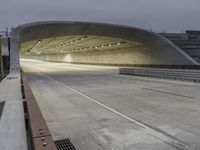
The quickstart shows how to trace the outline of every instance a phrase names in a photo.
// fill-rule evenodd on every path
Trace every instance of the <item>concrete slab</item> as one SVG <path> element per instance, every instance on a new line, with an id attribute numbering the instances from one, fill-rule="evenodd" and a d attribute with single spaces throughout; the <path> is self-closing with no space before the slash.
<path id="1" fill-rule="evenodd" d="M 27 150 L 27 146 L 25 128 L 24 124 L 23 107 L 22 101 L 6 101 L 5 104 L 3 112 L 1 117 L 0 124 L 0 149 L 5 150 Z"/>
<path id="2" fill-rule="evenodd" d="M 0 102 L 5 102 L 2 114 L 0 121 L 0 149 L 5 150 L 27 150 L 26 132 L 25 125 L 24 113 L 22 97 L 21 96 L 21 92 L 20 75 L 19 71 L 13 71 L 1 82 L 0 87 Z"/>
<path id="3" fill-rule="evenodd" d="M 136 77 L 129 77 L 117 74 L 117 68 L 106 68 L 93 66 L 75 65 L 57 63 L 41 62 L 27 61 L 23 60 L 22 65 L 23 69 L 28 73 L 31 86 L 48 125 L 54 137 L 69 137 L 77 149 L 86 150 L 114 149 L 121 150 L 145 149 L 160 150 L 179 149 L 173 143 L 178 141 L 189 149 L 191 145 L 195 144 L 197 150 L 200 146 L 200 129 L 199 125 L 200 105 L 200 85 L 187 82 L 175 81 Z M 151 133 L 143 127 L 137 123 L 137 121 L 159 133 L 163 132 L 166 137 L 172 137 L 172 143 L 168 142 L 159 136 Z M 135 123 L 131 122 L 129 118 L 136 121 Z M 111 110 L 105 108 L 108 106 Z"/>

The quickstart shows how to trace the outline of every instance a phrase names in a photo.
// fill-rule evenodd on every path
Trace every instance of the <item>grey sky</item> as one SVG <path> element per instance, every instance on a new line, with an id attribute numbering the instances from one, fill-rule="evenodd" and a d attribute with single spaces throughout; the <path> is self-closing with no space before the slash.
<path id="1" fill-rule="evenodd" d="M 179 32 L 183 29 L 193 29 L 200 30 L 200 0 L 0 0 L 0 30 L 5 30 L 6 27 L 16 26 L 16 25 L 30 22 L 47 20 L 45 21 L 54 20 L 79 21 L 101 22 L 135 26 L 147 29 L 151 28 L 155 31 L 159 32 L 164 31 L 164 29 L 168 32 Z"/>

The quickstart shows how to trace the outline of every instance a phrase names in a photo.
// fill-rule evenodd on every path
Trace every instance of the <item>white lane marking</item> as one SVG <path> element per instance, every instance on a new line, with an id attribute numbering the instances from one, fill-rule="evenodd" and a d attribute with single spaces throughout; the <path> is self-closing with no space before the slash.
<path id="1" fill-rule="evenodd" d="M 72 88 L 71 87 L 64 84 L 54 79 L 47 75 L 37 72 L 36 73 L 47 78 L 68 89 L 69 89 L 74 92 L 81 96 L 82 96 L 89 100 L 106 109 L 118 115 L 135 124 L 145 129 L 145 131 L 154 137 L 158 139 L 175 147 L 181 150 L 192 150 L 190 145 L 189 145 L 178 139 L 177 139 L 171 135 L 167 134 L 169 133 L 164 133 L 164 131 L 158 131 L 140 122 L 125 115 L 105 105 L 90 97 Z"/>
<path id="2" fill-rule="evenodd" d="M 42 73 L 41 73 L 34 71 L 36 73 L 49 79 L 66 88 L 71 90 L 79 95 L 84 97 L 89 100 L 106 109 L 118 115 L 135 124 L 145 129 L 145 131 L 154 137 L 158 139 L 175 147 L 180 150 L 195 150 L 195 145 L 190 145 L 184 142 L 161 130 L 160 131 L 153 128 L 140 122 L 125 115 L 105 105 L 90 97 L 68 86 L 54 79 L 49 76 Z M 32 65 L 30 66 L 36 69 L 34 70 L 38 70 L 38 68 Z"/>

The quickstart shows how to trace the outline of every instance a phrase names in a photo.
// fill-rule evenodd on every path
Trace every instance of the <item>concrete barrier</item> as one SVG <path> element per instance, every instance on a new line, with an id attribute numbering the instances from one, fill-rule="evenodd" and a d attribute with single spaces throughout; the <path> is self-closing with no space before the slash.
<path id="1" fill-rule="evenodd" d="M 153 77 L 164 78 L 180 80 L 187 80 L 196 82 L 200 82 L 200 70 L 191 70 L 173 69 L 165 69 L 147 68 L 120 68 L 119 73 L 122 74 L 129 75 L 144 76 Z"/>

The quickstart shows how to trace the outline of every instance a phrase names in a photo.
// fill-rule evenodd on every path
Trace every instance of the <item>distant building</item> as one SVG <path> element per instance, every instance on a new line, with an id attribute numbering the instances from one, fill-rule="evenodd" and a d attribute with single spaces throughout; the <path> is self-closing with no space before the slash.
<path id="1" fill-rule="evenodd" d="M 159 33 L 164 36 L 171 41 L 176 45 L 183 50 L 189 55 L 197 61 L 200 62 L 200 31 L 190 30 L 186 30 L 185 33 Z"/>

